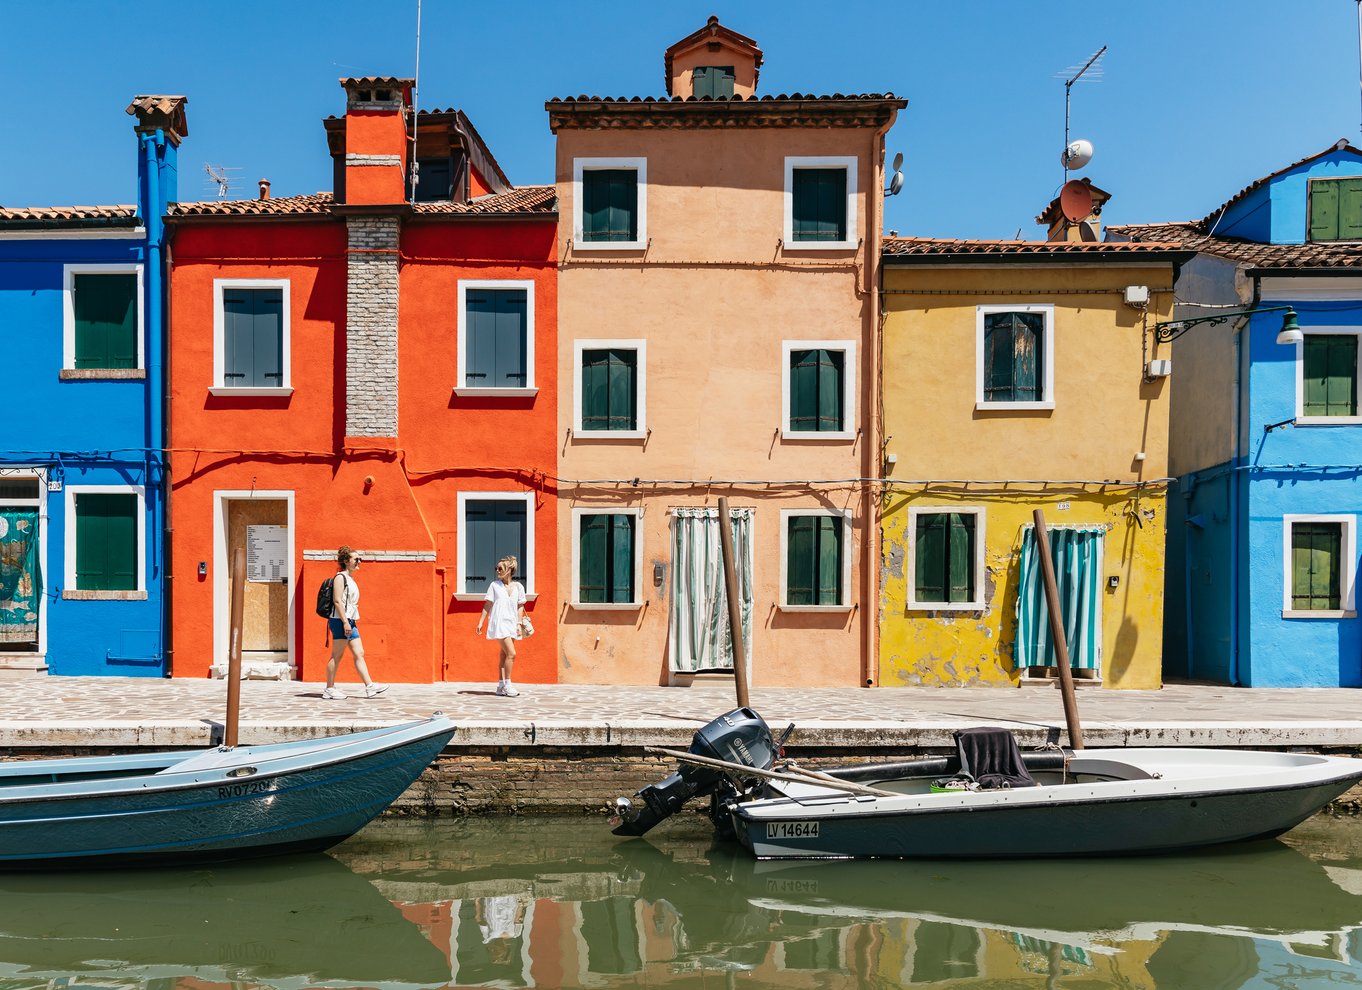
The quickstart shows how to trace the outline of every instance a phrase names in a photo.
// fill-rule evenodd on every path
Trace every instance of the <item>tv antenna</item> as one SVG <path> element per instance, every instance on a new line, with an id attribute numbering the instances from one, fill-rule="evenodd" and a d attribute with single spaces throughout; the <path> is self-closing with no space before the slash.
<path id="1" fill-rule="evenodd" d="M 421 23 L 421 0 L 416 2 L 415 58 L 412 94 L 412 131 L 410 189 L 410 202 L 414 205 L 416 201 L 417 189 L 419 178 L 419 162 L 416 156 L 416 152 L 419 122 L 419 75 Z"/>
<path id="2" fill-rule="evenodd" d="M 205 163 L 203 167 L 208 177 L 208 181 L 217 187 L 217 194 L 219 198 L 225 198 L 231 190 L 233 179 L 228 173 L 232 171 L 240 171 L 240 168 Z"/>
<path id="3" fill-rule="evenodd" d="M 1065 147 L 1061 157 L 1066 183 L 1068 170 L 1082 168 L 1091 159 L 1093 151 L 1090 141 L 1070 141 L 1071 92 L 1073 85 L 1081 80 L 1088 82 L 1100 82 L 1104 73 L 1101 65 L 1097 64 L 1107 50 L 1105 44 L 1094 54 L 1075 72 L 1074 65 L 1062 71 L 1061 77 L 1071 72 L 1075 73 L 1065 80 L 1065 132 L 1064 137 Z"/>

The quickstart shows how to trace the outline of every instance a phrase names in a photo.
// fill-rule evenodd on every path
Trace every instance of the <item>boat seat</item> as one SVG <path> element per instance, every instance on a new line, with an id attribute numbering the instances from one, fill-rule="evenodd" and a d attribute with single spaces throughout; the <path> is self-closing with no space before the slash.
<path id="1" fill-rule="evenodd" d="M 969 775 L 984 789 L 1030 787 L 1039 786 L 1027 769 L 1015 739 L 1010 731 L 997 727 L 977 727 L 957 730 L 954 734 L 962 772 Z"/>

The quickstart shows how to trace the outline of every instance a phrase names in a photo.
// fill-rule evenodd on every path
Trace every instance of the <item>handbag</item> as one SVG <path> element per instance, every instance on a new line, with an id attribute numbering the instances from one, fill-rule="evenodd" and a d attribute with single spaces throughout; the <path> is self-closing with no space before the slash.
<path id="1" fill-rule="evenodd" d="M 534 627 L 528 615 L 520 618 L 520 631 L 522 637 L 527 637 L 533 635 L 534 631 Z"/>

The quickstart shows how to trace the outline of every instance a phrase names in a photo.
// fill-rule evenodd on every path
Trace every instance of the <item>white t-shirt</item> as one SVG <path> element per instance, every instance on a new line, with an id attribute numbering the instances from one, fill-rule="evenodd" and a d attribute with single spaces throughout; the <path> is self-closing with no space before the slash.
<path id="1" fill-rule="evenodd" d="M 485 601 L 492 603 L 487 625 L 487 639 L 499 640 L 509 637 L 520 639 L 519 610 L 526 601 L 526 593 L 520 582 L 513 582 L 508 586 L 499 579 L 491 583 L 485 596 Z"/>
<path id="2" fill-rule="evenodd" d="M 333 582 L 333 618 L 348 618 L 352 623 L 359 620 L 358 602 L 360 595 L 359 587 L 352 576 L 339 570 Z"/>

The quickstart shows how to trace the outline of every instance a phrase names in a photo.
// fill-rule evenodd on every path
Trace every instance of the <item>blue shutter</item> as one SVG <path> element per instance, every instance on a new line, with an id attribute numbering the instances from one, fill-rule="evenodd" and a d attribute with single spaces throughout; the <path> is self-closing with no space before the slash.
<path id="1" fill-rule="evenodd" d="M 465 299 L 465 386 L 476 388 L 492 387 L 494 383 L 496 327 L 496 295 L 488 290 L 468 290 Z"/>
<path id="2" fill-rule="evenodd" d="M 283 308 L 282 289 L 258 289 L 253 291 L 253 385 L 257 387 L 281 387 L 283 383 Z"/>
<path id="3" fill-rule="evenodd" d="M 241 289 L 223 289 L 224 333 L 224 385 L 234 387 L 245 387 L 251 384 L 252 368 L 252 349 L 254 333 L 253 301 L 249 292 Z"/>
<path id="4" fill-rule="evenodd" d="M 525 503 L 520 500 L 499 500 L 493 503 L 495 521 L 493 555 L 493 561 L 507 555 L 515 555 L 519 564 L 514 578 L 529 587 L 530 564 L 526 556 L 527 534 L 527 512 Z"/>
<path id="5" fill-rule="evenodd" d="M 463 524 L 465 529 L 463 536 L 465 551 L 465 593 L 480 593 L 486 590 L 495 575 L 494 530 L 493 508 L 498 504 L 493 501 L 470 501 L 466 503 Z"/>
<path id="6" fill-rule="evenodd" d="M 510 290 L 499 290 L 495 291 L 496 305 L 495 368 L 493 382 L 497 387 L 522 388 L 527 384 L 526 352 L 527 322 L 527 292 L 522 289 Z"/>

